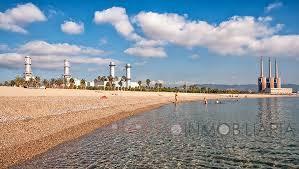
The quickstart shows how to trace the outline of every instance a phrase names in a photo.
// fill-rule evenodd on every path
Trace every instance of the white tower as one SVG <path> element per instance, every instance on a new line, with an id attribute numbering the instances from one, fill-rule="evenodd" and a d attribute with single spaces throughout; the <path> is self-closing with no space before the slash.
<path id="1" fill-rule="evenodd" d="M 115 76 L 115 66 L 116 66 L 114 62 L 110 62 L 110 66 L 109 64 L 110 68 L 110 76 L 114 78 Z"/>
<path id="2" fill-rule="evenodd" d="M 70 63 L 66 58 L 64 61 L 64 80 L 65 78 L 68 82 L 71 76 L 70 73 Z"/>
<path id="3" fill-rule="evenodd" d="M 130 87 L 131 75 L 131 65 L 130 64 L 126 64 L 125 69 L 126 67 L 126 86 L 127 88 Z"/>
<path id="4" fill-rule="evenodd" d="M 33 78 L 31 66 L 31 58 L 29 56 L 25 56 L 25 61 L 24 59 L 25 65 L 24 77 L 25 81 L 29 81 L 31 77 L 32 78 Z"/>

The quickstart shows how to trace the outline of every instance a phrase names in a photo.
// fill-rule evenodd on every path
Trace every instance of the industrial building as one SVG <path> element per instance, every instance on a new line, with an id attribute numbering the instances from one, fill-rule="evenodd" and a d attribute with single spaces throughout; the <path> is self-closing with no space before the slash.
<path id="1" fill-rule="evenodd" d="M 114 62 L 110 62 L 109 67 L 110 68 L 109 71 L 110 73 L 108 77 L 110 77 L 114 78 L 113 79 L 112 85 L 115 87 L 121 87 L 132 88 L 139 87 L 139 84 L 136 82 L 131 82 L 131 66 L 130 64 L 126 64 L 125 67 L 126 73 L 125 78 L 126 76 L 125 80 L 121 78 L 116 78 L 115 73 L 115 68 L 116 64 Z M 109 81 L 109 79 L 107 78 L 108 79 L 98 80 L 94 80 L 94 86 L 99 87 L 106 87 L 108 85 Z"/>
<path id="2" fill-rule="evenodd" d="M 109 76 L 113 78 L 113 82 L 112 83 L 114 87 L 123 87 L 132 88 L 139 87 L 139 84 L 136 82 L 131 82 L 131 66 L 130 64 L 126 64 L 125 66 L 126 72 L 126 77 L 125 81 L 122 81 L 124 79 L 116 78 L 115 73 L 115 68 L 116 64 L 114 62 L 110 62 L 109 66 L 110 68 L 110 74 Z M 102 80 L 86 81 L 85 84 L 85 86 L 90 87 L 107 87 L 109 81 L 108 79 L 104 79 Z M 69 86 L 70 86 L 70 79 L 72 78 L 70 72 L 70 63 L 68 60 L 64 60 L 64 72 L 63 76 L 66 81 L 66 85 Z M 77 79 L 78 78 L 73 78 L 74 80 L 74 85 L 79 86 L 81 80 Z M 30 62 L 31 64 L 31 59 Z M 122 82 L 120 83 L 121 80 Z"/>
<path id="3" fill-rule="evenodd" d="M 260 64 L 260 75 L 258 78 L 258 89 L 259 93 L 278 94 L 291 94 L 292 92 L 292 88 L 281 88 L 281 78 L 279 77 L 278 70 L 278 65 L 276 59 L 275 60 L 275 73 L 274 77 L 272 76 L 271 63 L 271 59 L 269 56 L 269 72 L 268 77 L 266 77 L 264 76 L 263 67 L 263 57 L 261 57 Z"/>
<path id="4" fill-rule="evenodd" d="M 24 63 L 25 63 L 24 78 L 25 81 L 29 81 L 32 77 L 34 80 L 34 77 L 32 73 L 31 63 L 32 65 L 31 57 L 27 56 L 25 56 Z"/>

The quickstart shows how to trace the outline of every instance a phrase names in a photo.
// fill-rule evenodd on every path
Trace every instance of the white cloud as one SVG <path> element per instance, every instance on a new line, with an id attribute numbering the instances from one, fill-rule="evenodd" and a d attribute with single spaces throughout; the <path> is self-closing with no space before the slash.
<path id="1" fill-rule="evenodd" d="M 167 57 L 167 55 L 164 49 L 165 48 L 159 47 L 150 47 L 134 46 L 136 47 L 129 48 L 124 51 L 124 53 L 129 54 L 135 56 L 143 57 L 148 58 L 162 58 Z"/>
<path id="2" fill-rule="evenodd" d="M 266 7 L 265 8 L 265 12 L 270 12 L 271 10 L 279 8 L 283 6 L 283 3 L 281 2 L 275 2 L 270 4 Z"/>
<path id="3" fill-rule="evenodd" d="M 46 18 L 42 11 L 32 3 L 28 3 L 21 5 L 17 5 L 17 7 L 10 9 L 9 9 L 4 12 L 0 12 L 0 29 L 1 29 L 14 32 L 22 33 L 24 34 L 29 33 L 24 28 L 27 24 L 35 22 L 44 21 L 46 20 Z"/>
<path id="4" fill-rule="evenodd" d="M 113 25 L 116 30 L 122 35 L 127 38 L 131 40 L 136 40 L 140 39 L 140 36 L 135 33 L 134 34 L 134 29 L 129 20 L 128 16 L 127 16 L 125 8 L 117 7 L 113 7 L 102 11 L 96 11 L 94 14 L 94 22 L 97 24 L 109 23 Z"/>
<path id="5" fill-rule="evenodd" d="M 193 54 L 189 57 L 193 60 L 196 60 L 200 58 L 201 57 L 197 54 Z"/>
<path id="6" fill-rule="evenodd" d="M 81 22 L 77 23 L 72 21 L 64 21 L 63 25 L 62 23 L 61 25 L 61 29 L 64 33 L 71 34 L 80 34 L 84 32 L 84 24 Z"/>
<path id="7" fill-rule="evenodd" d="M 63 68 L 64 59 L 69 59 L 72 64 L 93 64 L 98 65 L 109 64 L 110 61 L 114 61 L 116 63 L 121 63 L 120 61 L 108 58 L 93 57 L 96 55 L 100 55 L 104 53 L 104 51 L 88 47 L 84 47 L 65 43 L 52 44 L 42 41 L 31 41 L 21 46 L 10 53 L 4 53 L 0 54 L 0 67 L 9 68 L 23 68 L 24 56 L 29 55 L 32 59 L 32 64 L 33 68 L 46 69 L 59 69 Z"/>
<path id="8" fill-rule="evenodd" d="M 101 38 L 99 44 L 100 45 L 104 45 L 108 43 L 108 40 L 105 38 Z"/>
<path id="9" fill-rule="evenodd" d="M 4 44 L 0 44 L 0 51 L 5 51 L 9 50 L 9 49 L 8 45 Z"/>
<path id="10" fill-rule="evenodd" d="M 146 62 L 148 61 L 143 61 L 139 62 L 135 62 L 134 65 L 138 66 L 142 66 L 148 63 Z"/>
<path id="11" fill-rule="evenodd" d="M 207 23 L 206 21 L 188 20 L 185 16 L 181 16 L 177 14 L 167 13 L 162 14 L 151 12 L 141 12 L 133 18 L 148 38 L 158 41 L 168 42 L 190 48 L 191 47 L 203 47 L 221 55 L 261 55 L 261 51 L 266 51 L 273 56 L 297 56 L 299 48 L 294 47 L 299 43 L 298 40 L 297 35 L 274 35 L 282 29 L 282 25 L 278 24 L 271 27 L 269 22 L 273 19 L 270 17 L 260 17 L 256 19 L 250 16 L 243 16 L 245 17 L 236 16 L 232 17 L 228 20 L 224 21 L 217 25 Z M 272 50 L 274 46 L 279 48 L 278 49 Z M 295 43 L 292 45 L 283 45 L 291 43 Z"/>
<path id="12" fill-rule="evenodd" d="M 89 47 L 81 46 L 74 45 L 66 43 L 61 43 L 51 44 L 44 41 L 31 41 L 19 47 L 18 52 L 20 53 L 24 53 L 30 55 L 67 55 L 71 56 L 78 55 L 99 55 L 104 54 L 104 51 L 102 50 L 97 49 Z"/>

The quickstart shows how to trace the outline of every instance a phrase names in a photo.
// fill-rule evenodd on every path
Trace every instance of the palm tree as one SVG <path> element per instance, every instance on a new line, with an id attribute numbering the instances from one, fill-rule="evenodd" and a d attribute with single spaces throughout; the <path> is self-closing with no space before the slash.
<path id="1" fill-rule="evenodd" d="M 107 77 L 106 76 L 102 76 L 100 79 L 100 81 L 105 82 L 103 81 L 107 81 Z"/>
<path id="2" fill-rule="evenodd" d="M 148 87 L 149 87 L 151 81 L 149 80 L 151 79 L 146 79 L 147 88 Z"/>
<path id="3" fill-rule="evenodd" d="M 32 86 L 33 86 L 34 80 L 32 77 L 29 79 L 29 84 L 27 85 Z"/>
<path id="4" fill-rule="evenodd" d="M 24 81 L 24 79 L 18 76 L 15 78 L 15 83 L 18 88 L 20 86 L 23 85 Z"/>
<path id="5" fill-rule="evenodd" d="M 81 79 L 80 84 L 81 87 L 84 88 L 85 88 L 86 85 L 85 84 L 86 80 L 85 82 L 85 79 Z"/>
<path id="6" fill-rule="evenodd" d="M 4 84 L 4 86 L 9 86 L 9 82 L 7 81 L 5 81 Z"/>
<path id="7" fill-rule="evenodd" d="M 54 87 L 55 83 L 55 79 L 53 77 L 50 81 L 51 88 L 52 87 Z"/>
<path id="8" fill-rule="evenodd" d="M 155 83 L 155 88 L 158 89 L 159 92 L 159 83 Z"/>
<path id="9" fill-rule="evenodd" d="M 109 83 L 110 88 L 114 87 L 113 86 L 114 79 L 111 75 L 108 77 Z"/>
<path id="10" fill-rule="evenodd" d="M 48 87 L 49 83 L 50 82 L 46 79 L 44 79 L 43 82 L 42 82 L 45 87 Z"/>
<path id="11" fill-rule="evenodd" d="M 162 83 L 160 83 L 158 84 L 159 88 L 162 88 Z"/>
<path id="12" fill-rule="evenodd" d="M 35 87 L 39 87 L 40 85 L 41 78 L 38 76 L 36 76 L 35 81 Z"/>
<path id="13" fill-rule="evenodd" d="M 55 84 L 59 87 L 61 87 L 61 86 L 63 83 L 63 79 L 61 78 L 59 78 L 55 80 Z"/>
<path id="14" fill-rule="evenodd" d="M 138 81 L 139 89 L 141 88 L 142 81 Z"/>
<path id="15" fill-rule="evenodd" d="M 16 84 L 17 83 L 13 80 L 11 80 L 10 83 L 11 86 L 15 86 Z"/>
<path id="16" fill-rule="evenodd" d="M 73 78 L 71 78 L 70 81 L 70 88 L 74 88 L 74 86 L 75 82 Z"/>
<path id="17" fill-rule="evenodd" d="M 120 86 L 122 90 L 123 83 L 121 79 L 118 83 Z"/>

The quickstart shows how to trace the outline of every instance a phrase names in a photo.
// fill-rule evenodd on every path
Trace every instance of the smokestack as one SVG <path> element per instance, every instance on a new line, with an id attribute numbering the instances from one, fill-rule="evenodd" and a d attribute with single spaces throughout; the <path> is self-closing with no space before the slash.
<path id="1" fill-rule="evenodd" d="M 278 78 L 278 67 L 276 59 L 275 60 L 275 78 Z"/>
<path id="2" fill-rule="evenodd" d="M 125 69 L 126 67 L 126 84 L 127 82 L 126 86 L 129 87 L 130 86 L 131 74 L 131 70 L 130 72 L 131 68 L 130 64 L 126 64 Z"/>
<path id="3" fill-rule="evenodd" d="M 66 58 L 64 61 L 64 78 L 68 79 L 68 77 L 69 79 L 71 75 L 70 74 L 70 63 Z"/>
<path id="4" fill-rule="evenodd" d="M 263 77 L 263 57 L 261 55 L 260 66 L 260 77 Z"/>
<path id="5" fill-rule="evenodd" d="M 116 66 L 114 62 L 110 62 L 110 66 L 109 64 L 110 68 L 110 76 L 114 78 L 115 76 L 115 66 Z"/>
<path id="6" fill-rule="evenodd" d="M 270 79 L 272 75 L 271 68 L 271 60 L 269 56 L 269 77 Z"/>
<path id="7" fill-rule="evenodd" d="M 27 81 L 31 78 L 32 78 L 32 74 L 31 63 L 31 58 L 29 56 L 25 56 L 24 62 L 25 64 L 24 77 L 26 82 Z"/>

